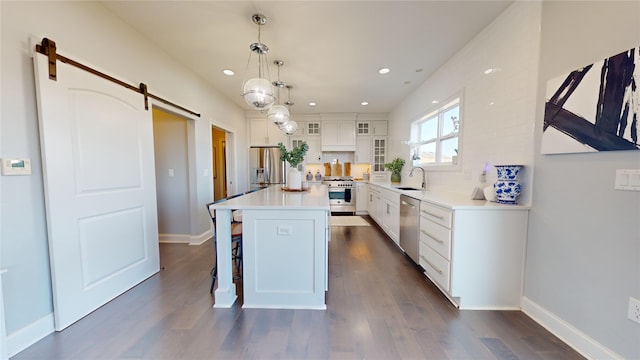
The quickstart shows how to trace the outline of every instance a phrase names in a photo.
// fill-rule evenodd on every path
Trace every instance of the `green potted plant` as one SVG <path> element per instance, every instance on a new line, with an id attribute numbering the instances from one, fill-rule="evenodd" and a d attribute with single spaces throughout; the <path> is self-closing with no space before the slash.
<path id="1" fill-rule="evenodd" d="M 405 163 L 405 160 L 401 158 L 395 157 L 390 163 L 386 163 L 384 164 L 384 168 L 389 171 L 391 171 L 391 182 L 398 183 L 402 182 L 401 181 L 401 172 L 403 167 Z"/>
<path id="2" fill-rule="evenodd" d="M 281 152 L 280 160 L 285 161 L 289 163 L 290 167 L 289 171 L 287 175 L 287 188 L 294 190 L 299 190 L 303 187 L 301 186 L 302 180 L 302 175 L 298 169 L 298 165 L 303 162 L 305 156 L 309 148 L 307 143 L 303 142 L 298 146 L 289 151 L 287 151 L 286 147 L 280 142 L 278 146 Z"/>

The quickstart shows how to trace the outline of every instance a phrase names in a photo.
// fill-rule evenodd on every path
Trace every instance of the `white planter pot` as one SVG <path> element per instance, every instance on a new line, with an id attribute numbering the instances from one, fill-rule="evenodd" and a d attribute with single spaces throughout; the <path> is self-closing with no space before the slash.
<path id="1" fill-rule="evenodd" d="M 287 176 L 287 187 L 290 189 L 295 189 L 297 190 L 302 188 L 302 175 L 300 171 L 296 168 L 290 168 L 288 173 Z"/>

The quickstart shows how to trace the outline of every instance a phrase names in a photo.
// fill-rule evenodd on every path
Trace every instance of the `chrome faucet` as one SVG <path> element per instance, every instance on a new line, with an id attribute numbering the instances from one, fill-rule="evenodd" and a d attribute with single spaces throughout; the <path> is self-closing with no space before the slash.
<path id="1" fill-rule="evenodd" d="M 420 169 L 422 172 L 422 182 L 421 187 L 424 191 L 426 188 L 426 176 L 425 171 L 422 167 L 418 167 L 414 166 L 411 170 L 409 174 L 410 177 L 412 177 L 415 169 Z"/>

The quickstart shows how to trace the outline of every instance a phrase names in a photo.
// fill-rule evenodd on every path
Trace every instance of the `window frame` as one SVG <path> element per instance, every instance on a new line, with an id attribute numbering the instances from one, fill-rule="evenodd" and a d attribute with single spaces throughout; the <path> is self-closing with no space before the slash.
<path id="1" fill-rule="evenodd" d="M 412 159 L 412 165 L 428 168 L 430 170 L 459 170 L 461 167 L 462 154 L 461 147 L 464 128 L 464 98 L 462 92 L 450 97 L 445 101 L 439 103 L 432 107 L 416 120 L 411 123 L 411 143 L 409 147 L 409 158 Z M 455 163 L 451 162 L 440 162 L 442 147 L 442 142 L 446 140 L 458 137 L 457 156 Z M 458 127 L 457 136 L 450 133 L 443 135 L 442 133 L 444 118 L 444 113 L 458 106 Z M 413 160 L 413 156 L 421 145 L 431 144 L 434 143 L 436 148 L 436 162 L 431 163 L 423 162 L 419 159 Z M 437 136 L 429 139 L 420 139 L 420 126 L 427 121 L 432 121 L 436 116 L 437 126 Z"/>

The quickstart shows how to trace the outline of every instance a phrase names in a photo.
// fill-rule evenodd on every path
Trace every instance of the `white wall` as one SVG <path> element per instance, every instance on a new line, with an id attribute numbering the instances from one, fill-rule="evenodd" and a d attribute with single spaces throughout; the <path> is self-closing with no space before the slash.
<path id="1" fill-rule="evenodd" d="M 470 193 L 484 162 L 519 162 L 528 166 L 523 181 L 525 191 L 519 200 L 531 204 L 523 304 L 525 311 L 584 354 L 592 358 L 613 358 L 640 359 L 640 326 L 625 318 L 629 295 L 640 299 L 640 193 L 613 190 L 615 169 L 640 169 L 640 152 L 636 151 L 543 156 L 539 154 L 544 110 L 546 80 L 620 52 L 640 45 L 640 2 L 576 2 L 550 1 L 546 2 L 516 2 L 443 66 L 391 113 L 389 159 L 399 155 L 408 160 L 408 148 L 400 142 L 408 139 L 410 122 L 431 109 L 431 100 L 445 98 L 464 88 L 464 129 L 462 143 L 462 165 L 460 171 L 429 171 L 430 188 Z M 483 70 L 490 67 L 499 67 L 502 71 L 490 76 L 483 75 Z M 495 173 L 489 173 L 488 184 L 495 182 Z"/>
<path id="2" fill-rule="evenodd" d="M 191 236 L 206 234 L 210 227 L 210 220 L 203 205 L 212 199 L 210 122 L 214 122 L 235 133 L 237 140 L 236 148 L 237 162 L 247 162 L 246 139 L 246 124 L 244 112 L 199 78 L 154 46 L 154 40 L 144 38 L 106 10 L 98 2 L 23 2 L 1 1 L 1 84 L 0 157 L 30 157 L 33 163 L 33 176 L 0 177 L 0 214 L 1 266 L 10 270 L 3 278 L 7 328 L 11 347 L 12 336 L 16 336 L 31 325 L 42 323 L 52 312 L 45 216 L 34 82 L 29 37 L 39 40 L 46 36 L 56 41 L 59 53 L 84 61 L 133 84 L 145 82 L 151 92 L 202 114 L 201 118 L 195 121 L 194 157 L 196 172 L 196 198 L 193 202 L 196 207 L 192 211 Z M 241 167 L 236 170 L 239 189 L 248 188 L 246 170 Z"/>
<path id="3" fill-rule="evenodd" d="M 462 132 L 459 147 L 461 167 L 455 171 L 427 171 L 429 189 L 454 191 L 470 194 L 475 186 L 479 184 L 479 177 L 487 161 L 491 164 L 521 164 L 526 166 L 519 179 L 524 187 L 518 203 L 529 203 L 531 198 L 530 188 L 533 170 L 533 137 L 538 56 L 540 3 L 535 2 L 524 2 L 514 4 L 432 75 L 390 114 L 388 159 L 398 156 L 409 160 L 409 148 L 401 142 L 409 139 L 409 124 L 442 104 L 449 98 L 459 93 L 463 94 Z M 493 184 L 498 177 L 492 165 L 487 174 L 487 186 Z M 489 68 L 499 68 L 497 72 L 487 75 L 483 72 Z M 406 165 L 403 170 L 403 180 L 412 167 Z M 439 105 L 433 105 L 431 100 L 440 100 Z"/>
<path id="4" fill-rule="evenodd" d="M 625 151 L 556 155 L 540 155 L 546 81 L 576 69 L 640 45 L 640 2 L 554 2 L 544 2 L 542 12 L 541 58 L 537 95 L 535 146 L 535 177 L 533 187 L 533 207 L 531 211 L 524 293 L 526 298 L 601 345 L 627 359 L 640 359 L 640 326 L 626 318 L 628 297 L 640 298 L 640 193 L 613 190 L 615 169 L 640 169 L 640 151 Z"/>

